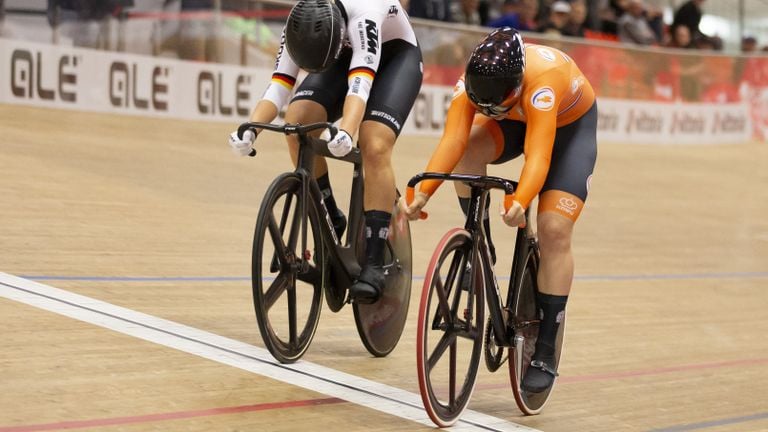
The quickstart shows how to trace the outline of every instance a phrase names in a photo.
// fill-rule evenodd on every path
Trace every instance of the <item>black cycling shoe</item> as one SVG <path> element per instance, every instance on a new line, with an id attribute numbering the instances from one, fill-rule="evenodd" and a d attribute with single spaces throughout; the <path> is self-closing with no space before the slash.
<path id="1" fill-rule="evenodd" d="M 385 283 L 386 272 L 382 266 L 366 265 L 363 269 L 359 278 L 349 289 L 351 299 L 361 304 L 371 304 L 377 302 L 382 293 Z"/>
<path id="2" fill-rule="evenodd" d="M 533 359 L 526 372 L 521 385 L 523 390 L 534 393 L 540 393 L 550 388 L 553 384 L 555 378 L 558 374 L 553 366 L 555 364 L 554 357 L 548 357 L 541 360 Z"/>
<path id="3" fill-rule="evenodd" d="M 335 212 L 330 212 L 331 214 L 330 216 L 333 227 L 337 237 L 340 240 L 347 226 L 347 218 L 341 210 L 337 208 Z"/>

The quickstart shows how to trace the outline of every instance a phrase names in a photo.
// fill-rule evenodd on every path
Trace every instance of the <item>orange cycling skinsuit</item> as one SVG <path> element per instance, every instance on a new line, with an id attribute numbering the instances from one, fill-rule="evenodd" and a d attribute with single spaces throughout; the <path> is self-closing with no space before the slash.
<path id="1" fill-rule="evenodd" d="M 452 172 L 467 149 L 470 130 L 473 126 L 483 128 L 493 138 L 496 148 L 493 164 L 503 163 L 516 157 L 521 153 L 525 153 L 525 162 L 514 198 L 525 210 L 540 192 L 551 190 L 559 192 L 542 196 L 538 212 L 554 211 L 573 221 L 578 218 L 587 195 L 588 185 L 596 159 L 596 123 L 597 115 L 594 92 L 590 84 L 570 57 L 557 49 L 539 45 L 525 44 L 525 70 L 519 101 L 501 118 L 492 118 L 478 112 L 465 91 L 463 77 L 458 81 L 448 112 L 444 133 L 426 168 L 430 172 Z M 420 191 L 431 197 L 442 181 L 430 180 L 422 183 Z"/>

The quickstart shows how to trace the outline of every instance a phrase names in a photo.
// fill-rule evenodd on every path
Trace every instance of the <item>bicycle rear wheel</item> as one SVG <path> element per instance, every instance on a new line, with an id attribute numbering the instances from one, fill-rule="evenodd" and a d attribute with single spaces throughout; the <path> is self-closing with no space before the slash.
<path id="1" fill-rule="evenodd" d="M 535 393 L 524 390 L 521 386 L 523 377 L 530 364 L 539 330 L 538 308 L 536 303 L 537 283 L 536 275 L 538 267 L 534 250 L 530 250 L 525 259 L 522 276 L 514 288 L 512 310 L 514 321 L 515 336 L 513 345 L 509 352 L 509 373 L 512 388 L 516 402 L 521 412 L 527 415 L 538 414 L 543 408 L 554 388 L 554 384 L 548 389 L 539 393 Z M 565 319 L 560 325 L 556 340 L 555 369 L 559 361 L 562 348 L 565 325 Z"/>
<path id="2" fill-rule="evenodd" d="M 395 347 L 399 341 L 405 325 L 410 299 L 412 276 L 412 260 L 411 239 L 408 219 L 399 210 L 396 203 L 392 215 L 384 258 L 384 267 L 386 272 L 385 285 L 380 299 L 372 304 L 360 304 L 354 301 L 353 308 L 356 326 L 361 339 L 367 350 L 376 357 L 382 357 L 388 355 Z"/>
<path id="3" fill-rule="evenodd" d="M 252 259 L 252 288 L 255 312 L 261 335 L 266 347 L 277 360 L 283 363 L 295 362 L 304 354 L 312 339 L 318 325 L 322 299 L 322 291 L 325 256 L 317 211 L 312 203 L 303 199 L 301 178 L 293 173 L 286 173 L 275 179 L 263 197 L 255 229 Z M 302 217 L 302 210 L 306 206 L 306 218 Z"/>
<path id="4" fill-rule="evenodd" d="M 468 404 L 474 389 L 481 357 L 484 326 L 484 291 L 482 270 L 479 259 L 474 261 L 474 280 L 469 284 L 469 290 L 474 290 L 474 295 L 461 289 L 462 283 L 472 250 L 472 238 L 465 229 L 455 228 L 446 233 L 434 252 L 427 270 L 419 309 L 417 335 L 417 364 L 420 393 L 426 410 L 431 419 L 440 427 L 450 426 L 457 421 Z"/>

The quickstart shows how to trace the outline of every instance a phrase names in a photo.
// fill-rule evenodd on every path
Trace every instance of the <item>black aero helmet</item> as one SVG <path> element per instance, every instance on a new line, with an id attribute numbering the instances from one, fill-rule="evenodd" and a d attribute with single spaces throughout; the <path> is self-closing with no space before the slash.
<path id="1" fill-rule="evenodd" d="M 285 42 L 289 55 L 299 67 L 309 72 L 320 72 L 328 68 L 338 57 L 343 46 L 345 31 L 345 22 L 339 9 L 333 0 L 300 0 L 291 11 L 285 27 Z"/>
<path id="2" fill-rule="evenodd" d="M 470 100 L 479 110 L 488 115 L 499 115 L 509 111 L 520 92 L 525 66 L 525 47 L 521 36 L 518 31 L 510 27 L 504 27 L 491 32 L 473 51 L 468 62 L 465 74 L 465 84 L 466 92 Z"/>

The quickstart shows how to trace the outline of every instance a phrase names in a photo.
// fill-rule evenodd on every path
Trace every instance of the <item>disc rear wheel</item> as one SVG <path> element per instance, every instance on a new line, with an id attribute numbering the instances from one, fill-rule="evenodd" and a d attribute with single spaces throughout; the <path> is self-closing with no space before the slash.
<path id="1" fill-rule="evenodd" d="M 538 414 L 543 408 L 554 388 L 554 384 L 548 389 L 542 392 L 536 393 L 525 390 L 521 387 L 522 380 L 530 364 L 539 330 L 539 320 L 536 300 L 537 284 L 536 280 L 537 266 L 534 251 L 530 251 L 526 259 L 523 274 L 514 287 L 512 308 L 515 319 L 514 323 L 515 333 L 514 344 L 509 350 L 509 371 L 511 384 L 517 405 L 522 412 L 527 415 Z M 560 324 L 556 339 L 555 354 L 555 369 L 557 369 L 562 349 L 565 321 Z"/>
<path id="2" fill-rule="evenodd" d="M 373 304 L 365 304 L 353 303 L 354 316 L 358 332 L 365 347 L 371 354 L 377 357 L 383 357 L 390 353 L 395 347 L 400 339 L 405 325 L 410 299 L 412 275 L 411 237 L 408 220 L 395 204 L 392 214 L 384 257 L 384 268 L 386 273 L 384 289 L 381 298 Z"/>

